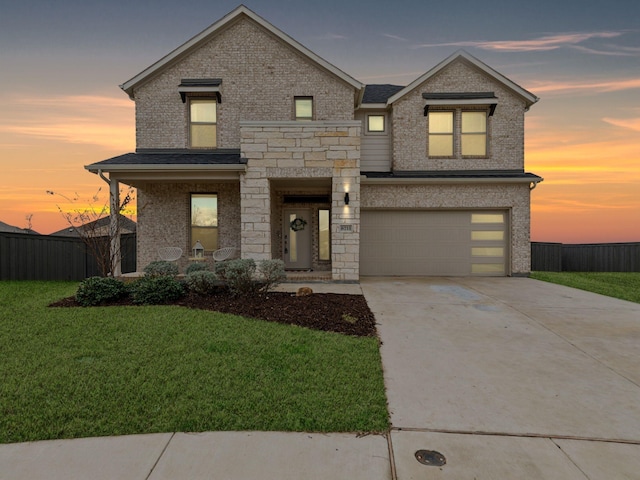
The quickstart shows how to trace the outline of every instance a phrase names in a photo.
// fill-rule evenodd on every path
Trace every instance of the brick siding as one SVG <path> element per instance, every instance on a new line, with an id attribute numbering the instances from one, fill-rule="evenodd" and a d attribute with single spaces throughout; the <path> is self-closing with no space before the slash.
<path id="1" fill-rule="evenodd" d="M 503 170 L 524 168 L 524 123 L 525 101 L 520 98 L 461 59 L 453 63 L 418 87 L 394 104 L 392 113 L 393 129 L 393 170 L 479 170 L 498 169 Z M 429 158 L 427 154 L 428 134 L 428 124 L 427 117 L 423 116 L 424 100 L 421 93 L 466 92 L 488 92 L 493 91 L 498 99 L 498 105 L 493 116 L 489 117 L 488 126 L 489 134 L 488 157 L 479 159 L 463 158 L 449 158 L 445 159 Z M 454 138 L 459 139 L 459 121 L 455 126 L 458 134 Z"/>
<path id="2" fill-rule="evenodd" d="M 261 27 L 248 19 L 240 19 L 178 63 L 139 87 L 135 91 L 136 106 L 137 148 L 188 148 L 188 111 L 177 90 L 182 78 L 221 78 L 221 101 L 217 110 L 218 148 L 238 148 L 240 144 L 240 121 L 293 121 L 294 110 L 293 103 L 294 96 L 312 96 L 314 100 L 314 120 L 353 120 L 354 88 L 305 58 Z"/>

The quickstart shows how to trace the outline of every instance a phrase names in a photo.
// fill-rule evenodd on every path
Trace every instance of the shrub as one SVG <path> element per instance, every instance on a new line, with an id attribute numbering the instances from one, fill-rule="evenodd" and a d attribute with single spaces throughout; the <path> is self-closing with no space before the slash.
<path id="1" fill-rule="evenodd" d="M 252 259 L 235 259 L 217 263 L 215 267 L 215 272 L 218 277 L 226 283 L 230 291 L 234 294 L 242 295 L 252 293 L 256 291 L 258 285 L 254 281 L 254 276 L 256 269 L 256 262 Z"/>
<path id="2" fill-rule="evenodd" d="M 209 268 L 207 264 L 203 262 L 195 262 L 190 264 L 187 268 L 185 273 L 188 274 L 195 272 L 201 271 L 205 271 L 209 270 Z"/>
<path id="3" fill-rule="evenodd" d="M 75 296 L 77 302 L 83 306 L 91 306 L 98 305 L 105 302 L 117 299 L 127 294 L 127 286 L 120 281 L 112 277 L 91 277 L 82 281 L 79 286 Z"/>
<path id="4" fill-rule="evenodd" d="M 185 282 L 188 290 L 199 295 L 206 295 L 215 291 L 219 283 L 215 273 L 208 271 L 194 271 L 186 274 Z"/>
<path id="5" fill-rule="evenodd" d="M 260 289 L 265 292 L 276 286 L 286 279 L 286 276 L 284 268 L 284 261 L 279 259 L 274 259 L 270 260 L 263 260 L 258 265 L 258 270 L 261 275 L 262 284 Z"/>
<path id="6" fill-rule="evenodd" d="M 178 267 L 173 263 L 166 261 L 153 261 L 144 268 L 145 275 L 153 277 L 156 276 L 172 276 L 174 277 L 178 275 Z"/>
<path id="7" fill-rule="evenodd" d="M 221 262 L 216 262 L 214 265 L 214 271 L 216 276 L 221 280 L 225 282 L 226 282 L 226 272 L 229 261 L 223 261 Z"/>
<path id="8" fill-rule="evenodd" d="M 169 303 L 178 299 L 184 295 L 184 285 L 173 276 L 164 275 L 162 276 L 146 276 L 139 279 L 132 283 L 130 289 L 133 302 L 137 304 L 160 304 Z"/>

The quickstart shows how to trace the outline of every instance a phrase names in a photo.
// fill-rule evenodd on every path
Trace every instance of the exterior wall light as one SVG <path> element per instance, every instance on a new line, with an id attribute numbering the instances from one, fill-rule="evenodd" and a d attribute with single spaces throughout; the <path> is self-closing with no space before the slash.
<path id="1" fill-rule="evenodd" d="M 349 192 L 346 192 L 344 197 L 344 201 L 345 205 L 349 205 L 349 200 L 350 202 L 349 196 Z"/>

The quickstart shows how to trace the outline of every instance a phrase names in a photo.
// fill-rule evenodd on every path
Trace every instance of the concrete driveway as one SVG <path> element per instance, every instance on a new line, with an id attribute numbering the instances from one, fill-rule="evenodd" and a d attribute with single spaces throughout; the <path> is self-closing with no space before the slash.
<path id="1" fill-rule="evenodd" d="M 360 285 L 379 323 L 385 379 L 393 429 L 391 436 L 398 478 L 465 478 L 590 479 L 640 479 L 640 305 L 525 278 L 368 278 Z M 413 455 L 420 449 L 440 451 L 448 461 L 444 467 L 422 466 Z"/>

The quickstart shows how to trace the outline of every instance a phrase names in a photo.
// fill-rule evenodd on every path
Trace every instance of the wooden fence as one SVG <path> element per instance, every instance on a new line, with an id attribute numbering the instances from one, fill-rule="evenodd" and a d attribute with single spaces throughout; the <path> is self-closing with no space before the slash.
<path id="1" fill-rule="evenodd" d="M 562 271 L 577 272 L 640 272 L 640 243 L 581 244 L 542 243 L 532 242 L 531 246 L 532 262 L 532 271 L 553 271 L 558 272 Z"/>
<path id="2" fill-rule="evenodd" d="M 77 281 L 101 273 L 96 261 L 81 239 L 76 238 L 0 232 L 0 280 L 64 280 Z M 633 272 L 640 272 L 640 243 L 584 244 L 568 244 L 531 242 L 532 271 Z M 121 238 L 122 262 L 122 273 L 136 272 L 136 234 L 123 234 Z"/>
<path id="3" fill-rule="evenodd" d="M 62 280 L 77 281 L 92 276 L 101 275 L 100 269 L 96 260 L 80 238 L 0 232 L 0 280 Z M 121 236 L 122 266 L 122 273 L 136 272 L 136 234 L 126 234 Z M 106 236 L 103 241 L 109 242 Z"/>

